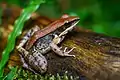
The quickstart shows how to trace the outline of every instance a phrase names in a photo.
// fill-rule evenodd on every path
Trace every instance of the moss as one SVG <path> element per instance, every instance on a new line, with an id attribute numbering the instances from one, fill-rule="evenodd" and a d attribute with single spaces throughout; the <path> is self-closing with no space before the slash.
<path id="1" fill-rule="evenodd" d="M 67 72 L 65 72 L 63 76 L 60 76 L 58 73 L 56 76 L 49 74 L 42 75 L 38 74 L 35 74 L 29 71 L 22 68 L 19 68 L 16 73 L 15 76 L 14 80 L 74 80 L 73 76 L 67 76 Z"/>
<path id="2" fill-rule="evenodd" d="M 96 49 L 96 51 L 91 49 L 92 50 L 90 50 L 83 48 L 84 47 L 82 46 L 86 44 L 79 45 L 77 45 L 75 41 L 71 40 L 69 40 L 65 41 L 66 42 L 62 45 L 66 46 L 69 46 L 70 48 L 75 47 L 77 48 L 74 50 L 74 53 L 78 53 L 80 54 L 76 54 L 78 55 L 74 54 L 76 55 L 76 59 L 83 61 L 84 64 L 90 68 L 91 67 L 92 68 L 94 66 L 99 66 L 97 65 L 102 64 L 105 62 L 103 61 L 102 61 L 105 55 L 103 57 L 103 54 L 98 51 L 97 51 L 96 47 L 92 45 L 92 47 Z M 99 64 L 98 62 L 99 60 Z M 89 43 L 89 45 L 90 45 L 90 44 Z"/>

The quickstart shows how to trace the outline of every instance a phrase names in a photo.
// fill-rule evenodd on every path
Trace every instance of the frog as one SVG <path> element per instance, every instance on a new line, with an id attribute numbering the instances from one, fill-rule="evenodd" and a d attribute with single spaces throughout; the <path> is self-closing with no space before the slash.
<path id="1" fill-rule="evenodd" d="M 44 28 L 42 29 L 39 28 L 39 26 L 36 26 L 30 29 L 24 36 L 20 41 L 20 42 L 17 47 L 16 47 L 19 52 L 19 53 L 21 60 L 22 64 L 23 62 L 23 67 L 35 73 L 38 73 L 43 74 L 47 71 L 47 67 L 48 65 L 47 60 L 44 55 L 50 51 L 51 50 L 59 56 L 64 57 L 75 57 L 75 55 L 70 54 L 68 54 L 76 48 L 74 47 L 69 50 L 68 51 L 66 46 L 63 50 L 63 47 L 59 47 L 58 44 L 60 44 L 64 39 L 67 34 L 72 31 L 75 26 L 77 25 L 80 20 L 81 19 L 77 16 L 70 16 L 66 14 L 64 14 L 60 19 L 56 20 Z"/>

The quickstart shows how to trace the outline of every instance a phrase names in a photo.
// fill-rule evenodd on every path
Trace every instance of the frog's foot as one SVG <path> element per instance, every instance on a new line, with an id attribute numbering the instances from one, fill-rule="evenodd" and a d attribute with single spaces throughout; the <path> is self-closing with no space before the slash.
<path id="1" fill-rule="evenodd" d="M 66 56 L 71 56 L 75 57 L 75 55 L 70 55 L 69 53 L 73 51 L 75 48 L 76 47 L 74 47 L 68 51 L 67 52 L 67 48 L 66 46 L 63 52 L 65 57 Z M 62 51 L 62 50 L 61 49 L 61 51 Z"/>
<path id="2" fill-rule="evenodd" d="M 67 46 L 64 50 L 60 50 L 62 49 L 62 47 L 58 47 L 54 42 L 51 42 L 50 47 L 51 45 L 51 48 L 57 55 L 62 56 L 70 56 L 75 57 L 75 55 L 70 55 L 69 53 L 74 50 L 75 47 L 74 47 L 68 51 L 67 50 Z"/>

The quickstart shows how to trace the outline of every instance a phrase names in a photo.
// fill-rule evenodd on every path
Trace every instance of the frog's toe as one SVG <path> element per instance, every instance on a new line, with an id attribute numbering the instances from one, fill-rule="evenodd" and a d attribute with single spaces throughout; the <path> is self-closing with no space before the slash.
<path id="1" fill-rule="evenodd" d="M 70 55 L 69 53 L 73 51 L 75 48 L 76 47 L 74 47 L 68 51 L 67 52 L 67 47 L 65 47 L 64 51 L 63 51 L 65 56 L 71 56 L 75 57 L 75 55 Z"/>

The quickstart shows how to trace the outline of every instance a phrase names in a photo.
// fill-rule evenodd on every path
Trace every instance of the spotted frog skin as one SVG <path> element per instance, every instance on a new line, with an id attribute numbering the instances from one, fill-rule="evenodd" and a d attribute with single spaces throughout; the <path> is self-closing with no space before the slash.
<path id="1" fill-rule="evenodd" d="M 20 42 L 18 46 L 17 45 L 17 49 L 20 53 L 20 56 L 23 63 L 23 67 L 24 67 L 30 70 L 35 73 L 40 73 L 42 74 L 46 72 L 47 70 L 47 61 L 45 57 L 44 58 L 44 54 L 51 50 L 55 52 L 57 55 L 62 56 L 71 56 L 75 57 L 75 55 L 70 55 L 69 53 L 75 48 L 73 48 L 68 51 L 67 48 L 67 47 L 63 50 L 62 51 L 62 47 L 58 47 L 57 44 L 58 44 L 64 39 L 66 34 L 74 28 L 75 26 L 79 21 L 80 20 L 79 17 L 75 16 L 69 16 L 65 14 L 66 15 L 64 15 L 59 19 L 55 21 L 49 25 L 45 28 L 41 30 L 40 30 L 38 26 L 33 27 L 33 28 L 28 31 Z"/>

